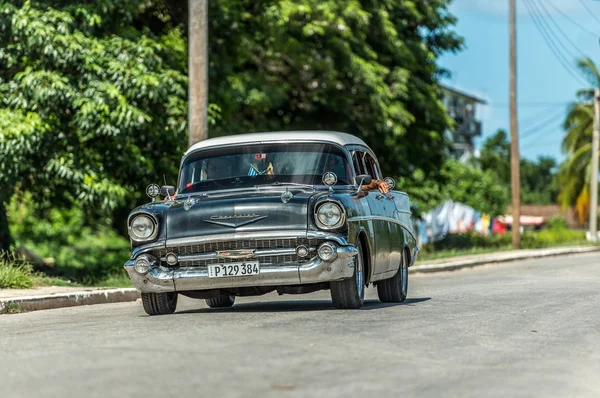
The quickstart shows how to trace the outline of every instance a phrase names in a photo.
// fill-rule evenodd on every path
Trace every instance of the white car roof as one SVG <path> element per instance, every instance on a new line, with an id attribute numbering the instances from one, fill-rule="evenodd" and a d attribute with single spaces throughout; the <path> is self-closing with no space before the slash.
<path id="1" fill-rule="evenodd" d="M 368 148 L 367 144 L 357 137 L 346 133 L 325 131 L 295 131 L 291 132 L 273 132 L 251 133 L 232 135 L 209 139 L 197 143 L 190 147 L 185 153 L 185 155 L 200 149 L 236 144 L 245 144 L 275 141 L 304 141 L 327 142 L 335 143 L 342 146 L 349 145 L 361 145 Z"/>

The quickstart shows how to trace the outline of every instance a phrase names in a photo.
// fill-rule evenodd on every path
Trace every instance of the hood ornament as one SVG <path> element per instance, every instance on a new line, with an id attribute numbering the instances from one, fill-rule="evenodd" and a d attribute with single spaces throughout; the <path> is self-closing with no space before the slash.
<path id="1" fill-rule="evenodd" d="M 188 211 L 197 201 L 196 200 L 191 198 L 191 196 L 188 196 L 188 197 L 184 203 L 183 208 L 184 206 L 184 210 Z"/>
<path id="2" fill-rule="evenodd" d="M 290 192 L 286 186 L 286 191 L 281 195 L 281 199 L 283 203 L 287 203 L 294 197 L 293 193 Z"/>
<path id="3" fill-rule="evenodd" d="M 253 213 L 251 214 L 231 215 L 223 216 L 219 216 L 215 215 L 211 216 L 209 220 L 204 220 L 204 222 L 227 227 L 236 228 L 245 225 L 267 218 L 267 216 L 261 216 Z"/>

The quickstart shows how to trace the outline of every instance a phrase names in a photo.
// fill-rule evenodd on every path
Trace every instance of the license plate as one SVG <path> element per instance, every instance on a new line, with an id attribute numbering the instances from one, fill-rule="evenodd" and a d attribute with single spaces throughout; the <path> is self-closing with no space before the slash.
<path id="1" fill-rule="evenodd" d="M 208 273 L 211 278 L 223 277 L 246 276 L 255 275 L 260 274 L 260 266 L 258 261 L 247 261 L 245 262 L 237 262 L 233 263 L 221 264 L 208 265 Z"/>

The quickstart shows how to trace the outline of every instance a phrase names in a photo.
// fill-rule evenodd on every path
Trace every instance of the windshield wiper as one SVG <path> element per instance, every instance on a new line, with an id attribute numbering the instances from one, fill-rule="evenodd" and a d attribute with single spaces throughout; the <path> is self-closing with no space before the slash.
<path id="1" fill-rule="evenodd" d="M 310 188 L 314 190 L 315 186 L 314 185 L 297 183 L 289 182 L 276 182 L 269 184 L 264 184 L 256 185 L 253 187 L 258 188 L 268 186 L 289 186 L 287 185 L 296 186 Z"/>

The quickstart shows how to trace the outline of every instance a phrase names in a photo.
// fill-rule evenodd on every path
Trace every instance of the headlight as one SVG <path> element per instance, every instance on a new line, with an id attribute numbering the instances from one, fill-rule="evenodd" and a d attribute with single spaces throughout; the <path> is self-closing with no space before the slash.
<path id="1" fill-rule="evenodd" d="M 155 237 L 157 230 L 156 224 L 152 218 L 146 215 L 137 215 L 131 222 L 129 229 L 130 235 L 133 240 L 142 241 L 151 239 Z"/>
<path id="2" fill-rule="evenodd" d="M 345 216 L 343 211 L 341 207 L 337 204 L 332 202 L 327 202 L 320 205 L 316 212 L 316 221 L 318 226 L 322 228 L 329 229 L 337 228 L 343 225 L 345 220 Z"/>

